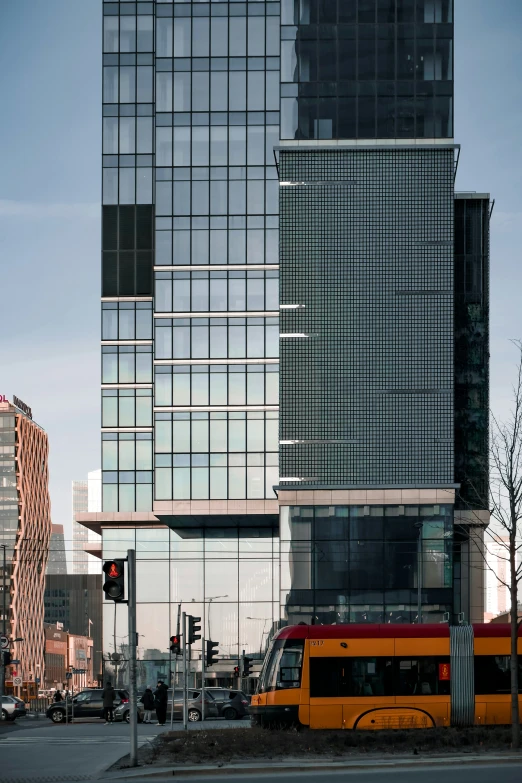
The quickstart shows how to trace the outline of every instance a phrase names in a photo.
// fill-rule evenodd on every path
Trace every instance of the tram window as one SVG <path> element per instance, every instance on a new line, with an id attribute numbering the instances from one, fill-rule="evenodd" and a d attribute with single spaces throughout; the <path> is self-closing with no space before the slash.
<path id="1" fill-rule="evenodd" d="M 287 640 L 283 642 L 276 641 L 271 649 L 268 662 L 264 668 L 260 678 L 258 692 L 263 692 L 281 689 L 299 688 L 301 683 L 301 672 L 304 642 L 299 641 Z"/>
<path id="2" fill-rule="evenodd" d="M 511 683 L 510 662 L 510 656 L 486 656 L 480 655 L 475 657 L 475 693 L 480 695 L 489 694 L 510 694 Z M 519 678 L 519 693 L 522 693 L 522 658 L 519 654 L 518 658 Z"/>
<path id="3" fill-rule="evenodd" d="M 310 658 L 310 697 L 369 696 L 367 697 L 393 695 L 393 664 L 391 659 L 381 658 Z"/>
<path id="4" fill-rule="evenodd" d="M 449 664 L 449 658 L 421 657 L 414 659 L 396 659 L 396 695 L 413 696 L 448 695 L 450 691 L 450 680 L 439 680 L 440 664 Z"/>

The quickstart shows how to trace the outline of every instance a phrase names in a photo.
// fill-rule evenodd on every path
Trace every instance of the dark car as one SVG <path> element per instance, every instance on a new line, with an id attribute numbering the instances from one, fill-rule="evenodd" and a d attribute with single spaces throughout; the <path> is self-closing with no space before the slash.
<path id="1" fill-rule="evenodd" d="M 232 720 L 245 717 L 249 715 L 249 708 L 250 701 L 248 696 L 241 691 L 221 688 L 210 687 L 205 690 L 212 695 L 218 709 L 218 715 L 228 720 Z"/>
<path id="2" fill-rule="evenodd" d="M 197 690 L 189 688 L 187 693 L 188 697 L 187 707 L 188 709 L 188 721 L 193 722 L 199 722 L 202 718 L 202 697 L 201 690 Z M 176 689 L 174 703 L 174 720 L 182 720 L 183 716 L 183 691 Z M 205 702 L 205 718 L 218 717 L 218 710 L 211 693 L 206 693 Z M 128 703 L 121 703 L 115 710 L 114 715 L 116 721 L 121 720 L 129 722 L 130 715 Z M 138 722 L 143 722 L 144 710 L 141 695 L 138 695 Z M 168 689 L 167 721 L 170 721 L 172 706 L 172 689 Z"/>
<path id="3" fill-rule="evenodd" d="M 68 700 L 67 707 L 69 719 L 74 715 L 75 718 L 82 717 L 103 718 L 103 707 L 102 688 L 90 688 L 80 692 L 71 699 Z M 47 717 L 56 723 L 66 722 L 66 701 L 51 704 L 46 713 Z M 122 703 L 128 702 L 129 696 L 128 691 L 121 689 L 116 689 L 116 697 L 114 703 L 114 711 Z"/>

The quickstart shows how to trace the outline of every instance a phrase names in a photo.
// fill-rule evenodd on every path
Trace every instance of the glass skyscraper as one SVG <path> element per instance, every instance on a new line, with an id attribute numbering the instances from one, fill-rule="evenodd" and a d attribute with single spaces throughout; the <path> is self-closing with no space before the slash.
<path id="1" fill-rule="evenodd" d="M 472 611 L 469 593 L 480 594 L 470 561 L 468 507 L 455 501 L 472 452 L 476 470 L 485 439 L 470 446 L 469 401 L 464 400 L 467 375 L 456 376 L 455 325 L 459 317 L 454 293 L 457 238 L 465 218 L 455 220 L 453 117 L 453 13 L 451 0 L 300 0 L 231 2 L 103 2 L 102 458 L 103 512 L 78 517 L 104 536 L 104 555 L 115 556 L 135 545 L 139 563 L 138 618 L 148 659 L 162 657 L 176 625 L 177 605 L 204 618 L 205 631 L 227 656 L 260 649 L 280 622 L 394 621 L 412 622 Z M 106 610 L 105 652 L 117 651 L 125 632 L 111 606 Z M 461 355 L 473 337 L 469 310 L 462 311 Z M 464 413 L 456 459 L 456 383 Z M 487 411 L 487 372 L 475 404 Z M 483 280 L 487 282 L 487 237 L 483 232 L 482 257 Z M 487 289 L 484 285 L 480 316 L 487 327 Z M 472 518 L 486 522 L 484 502 Z M 480 206 L 482 218 L 488 215 L 488 196 Z M 422 619 L 416 609 L 420 579 Z"/>

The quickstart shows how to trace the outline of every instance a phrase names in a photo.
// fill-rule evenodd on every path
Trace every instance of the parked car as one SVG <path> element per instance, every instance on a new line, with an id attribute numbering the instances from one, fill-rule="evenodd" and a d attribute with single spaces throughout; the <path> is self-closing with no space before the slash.
<path id="1" fill-rule="evenodd" d="M 191 722 L 197 722 L 201 720 L 202 712 L 202 696 L 200 690 L 188 689 L 188 720 Z M 181 689 L 176 689 L 174 700 L 174 720 L 183 720 L 183 693 Z M 205 717 L 218 717 L 218 709 L 211 694 L 207 694 L 205 700 Z M 122 703 L 115 709 L 114 714 L 115 720 L 123 720 L 129 723 L 130 717 L 129 704 L 128 703 Z M 144 709 L 141 700 L 141 695 L 138 698 L 138 721 L 142 723 L 144 715 Z M 168 694 L 167 715 L 167 719 L 170 720 L 172 707 L 172 689 L 169 689 Z"/>
<path id="2" fill-rule="evenodd" d="M 18 717 L 26 716 L 26 710 L 25 703 L 21 700 L 15 697 L 4 695 L 2 698 L 1 721 L 13 721 Z"/>
<path id="3" fill-rule="evenodd" d="M 80 692 L 67 702 L 63 701 L 51 704 L 47 710 L 46 714 L 53 722 L 58 723 L 65 722 L 66 718 L 66 708 L 68 711 L 69 718 L 72 717 L 73 711 L 72 701 L 74 705 L 74 717 L 86 717 L 103 718 L 103 707 L 102 688 L 90 688 Z M 128 691 L 121 689 L 116 689 L 116 698 L 114 704 L 115 711 L 122 703 L 128 702 L 129 696 Z"/>
<path id="4" fill-rule="evenodd" d="M 214 687 L 207 687 L 206 692 L 212 695 L 218 709 L 218 716 L 230 720 L 246 717 L 249 715 L 249 707 L 250 701 L 248 696 L 241 691 Z"/>

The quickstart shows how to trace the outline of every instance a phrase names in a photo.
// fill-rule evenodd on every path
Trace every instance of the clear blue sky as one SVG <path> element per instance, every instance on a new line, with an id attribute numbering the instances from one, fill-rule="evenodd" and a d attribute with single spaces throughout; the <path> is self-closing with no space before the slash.
<path id="1" fill-rule="evenodd" d="M 51 486 L 53 522 L 66 525 L 66 537 L 70 537 L 71 481 L 100 466 L 99 321 L 100 264 L 101 0 L 0 0 L 0 90 L 1 102 L 0 147 L 0 285 L 2 308 L 2 340 L 0 344 L 0 393 L 18 396 L 32 406 L 35 417 L 49 433 L 51 448 Z M 522 337 L 521 311 L 522 183 L 522 78 L 522 1 L 516 0 L 456 0 L 455 53 L 456 68 L 455 139 L 462 147 L 457 183 L 458 190 L 489 191 L 496 200 L 492 226 L 491 315 L 492 406 L 504 414 L 515 353 L 508 339 Z"/>

